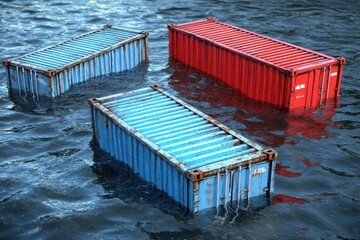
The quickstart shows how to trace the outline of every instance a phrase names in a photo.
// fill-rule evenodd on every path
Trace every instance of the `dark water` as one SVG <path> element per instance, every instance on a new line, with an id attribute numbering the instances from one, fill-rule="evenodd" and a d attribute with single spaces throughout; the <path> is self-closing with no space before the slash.
<path id="1" fill-rule="evenodd" d="M 116 76 L 107 76 L 76 87 L 64 96 L 48 104 L 24 103 L 23 99 L 12 99 L 8 96 L 4 67 L 0 70 L 0 239 L 261 239 L 360 239 L 360 117 L 360 80 L 360 4 L 356 1 L 264 1 L 256 3 L 251 1 L 84 1 L 0 1 L 0 58 L 4 59 L 26 53 L 109 23 L 118 26 L 149 30 L 150 62 L 133 71 Z M 216 217 L 213 209 L 190 217 L 161 193 L 136 177 L 126 167 L 116 164 L 107 156 L 91 146 L 92 134 L 87 99 L 156 84 L 162 84 L 166 89 L 246 136 L 278 150 L 280 154 L 276 170 L 276 194 L 271 205 L 263 208 L 243 211 L 231 222 L 236 215 L 232 212 L 226 220 Z M 248 101 L 220 82 L 181 65 L 168 60 L 167 24 L 201 19 L 213 16 L 223 21 L 334 56 L 347 57 L 343 79 L 340 102 L 315 111 L 306 111 L 301 115 L 284 113 L 270 107 Z"/>

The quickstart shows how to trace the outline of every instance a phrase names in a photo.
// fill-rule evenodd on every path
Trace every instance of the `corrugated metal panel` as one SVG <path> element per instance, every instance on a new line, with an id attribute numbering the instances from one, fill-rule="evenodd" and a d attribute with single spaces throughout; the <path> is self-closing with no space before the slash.
<path id="1" fill-rule="evenodd" d="M 273 150 L 266 150 L 257 144 L 236 133 L 218 122 L 171 95 L 158 86 L 147 88 L 103 98 L 89 100 L 92 110 L 94 134 L 101 148 L 128 164 L 146 180 L 153 183 L 191 211 L 195 211 L 219 205 L 237 199 L 237 192 L 241 192 L 243 197 L 255 197 L 269 195 L 273 190 L 273 161 L 278 154 Z M 242 188 L 234 183 L 234 179 L 239 177 L 239 172 L 243 172 L 243 177 L 240 181 Z M 253 185 L 254 192 L 246 192 L 250 185 Z M 256 173 L 251 180 L 252 170 Z M 253 170 L 249 169 L 253 163 Z M 224 199 L 225 190 L 227 195 Z"/>
<path id="2" fill-rule="evenodd" d="M 148 59 L 147 32 L 139 32 L 126 29 L 113 27 L 111 25 L 107 25 L 102 28 L 73 38 L 68 40 L 22 56 L 4 61 L 4 64 L 7 68 L 8 85 L 10 93 L 23 94 L 30 94 L 35 97 L 42 96 L 52 97 L 59 96 L 75 84 L 89 80 L 91 78 L 112 73 L 116 73 L 131 69 L 138 65 L 141 62 Z"/>
<path id="3" fill-rule="evenodd" d="M 286 109 L 292 109 L 302 107 L 315 107 L 320 106 L 329 99 L 338 98 L 339 94 L 344 58 L 336 58 L 271 38 L 243 29 L 222 23 L 211 17 L 210 19 L 175 25 L 169 25 L 169 53 L 171 58 L 182 62 L 222 80 L 240 91 L 248 97 Z"/>

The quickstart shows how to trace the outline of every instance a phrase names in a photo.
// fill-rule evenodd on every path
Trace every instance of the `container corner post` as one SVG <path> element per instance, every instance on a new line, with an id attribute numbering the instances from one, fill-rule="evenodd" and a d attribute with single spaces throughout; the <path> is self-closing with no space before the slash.
<path id="1" fill-rule="evenodd" d="M 291 77 L 296 77 L 297 75 L 297 71 L 293 69 L 289 69 L 287 72 L 287 75 Z"/>
<path id="2" fill-rule="evenodd" d="M 10 65 L 10 61 L 6 59 L 7 60 L 3 60 L 3 65 L 7 67 L 11 66 Z"/>
<path id="3" fill-rule="evenodd" d="M 267 155 L 267 157 L 269 161 L 276 160 L 278 156 L 278 152 L 276 150 L 269 148 L 268 149 L 264 149 L 262 152 Z"/>
<path id="4" fill-rule="evenodd" d="M 12 94 L 12 84 L 10 78 L 10 60 L 3 60 L 3 65 L 4 65 L 6 69 L 7 81 L 7 85 L 9 93 L 9 96 L 13 95 Z"/>
<path id="5" fill-rule="evenodd" d="M 207 19 L 207 20 L 212 22 L 216 22 L 218 20 L 214 17 L 210 17 L 208 18 Z"/>
<path id="6" fill-rule="evenodd" d="M 50 77 L 55 76 L 56 72 L 55 70 L 48 70 L 44 72 L 44 75 L 48 77 Z"/>
<path id="7" fill-rule="evenodd" d="M 149 86 L 154 89 L 154 90 L 161 89 L 161 85 L 156 84 Z"/>
<path id="8" fill-rule="evenodd" d="M 202 180 L 204 176 L 204 174 L 201 170 L 197 169 L 192 169 L 187 172 L 187 176 L 191 181 L 196 182 Z"/>
<path id="9" fill-rule="evenodd" d="M 338 63 L 342 65 L 346 63 L 346 58 L 342 57 L 338 57 L 337 60 L 340 62 Z"/>
<path id="10" fill-rule="evenodd" d="M 149 32 L 143 31 L 142 33 L 144 34 L 145 48 L 145 61 L 149 61 L 149 53 L 148 38 Z"/>
<path id="11" fill-rule="evenodd" d="M 98 101 L 96 98 L 90 98 L 89 100 L 88 98 L 88 102 L 89 106 L 95 105 L 93 104 Z"/>

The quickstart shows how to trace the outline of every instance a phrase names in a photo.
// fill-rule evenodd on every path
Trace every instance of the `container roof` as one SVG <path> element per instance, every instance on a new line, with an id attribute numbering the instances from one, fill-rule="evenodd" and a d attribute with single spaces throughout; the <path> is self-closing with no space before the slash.
<path id="1" fill-rule="evenodd" d="M 263 157 L 262 147 L 231 130 L 210 117 L 204 114 L 168 93 L 158 86 L 154 86 L 122 94 L 115 95 L 103 98 L 95 99 L 95 104 L 102 107 L 102 111 L 120 125 L 139 139 L 144 142 L 155 151 L 165 156 L 167 160 L 177 166 L 183 166 L 183 170 L 199 169 L 205 172 L 238 164 L 241 162 Z"/>
<path id="2" fill-rule="evenodd" d="M 93 58 L 102 53 L 117 47 L 129 41 L 132 41 L 143 36 L 146 33 L 133 31 L 131 30 L 113 27 L 111 25 L 107 25 L 102 28 L 70 39 L 65 41 L 39 50 L 13 59 L 7 60 L 8 63 L 22 67 L 41 70 L 47 70 L 60 71 L 64 68 L 80 62 L 84 60 Z"/>
<path id="3" fill-rule="evenodd" d="M 169 28 L 173 28 L 203 39 L 215 44 L 229 49 L 236 53 L 264 62 L 270 65 L 275 66 L 285 71 L 309 69 L 315 66 L 320 66 L 334 62 L 336 63 L 337 59 L 330 56 L 313 51 L 288 43 L 262 35 L 240 28 L 220 22 L 213 18 L 209 18 L 209 19 L 174 25 L 169 25 Z"/>

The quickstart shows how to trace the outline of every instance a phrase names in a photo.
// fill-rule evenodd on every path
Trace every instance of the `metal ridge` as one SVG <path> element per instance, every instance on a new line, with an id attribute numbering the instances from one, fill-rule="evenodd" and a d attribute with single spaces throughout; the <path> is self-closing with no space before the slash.
<path id="1" fill-rule="evenodd" d="M 151 88 L 158 91 L 167 96 L 186 108 L 193 112 L 197 115 L 203 118 L 214 125 L 238 139 L 259 151 L 263 150 L 263 147 L 262 147 L 258 144 L 248 139 L 237 133 L 228 127 L 227 127 L 218 121 L 196 109 L 183 101 L 170 94 L 159 86 L 160 85 L 152 85 Z"/>
<path id="2" fill-rule="evenodd" d="M 305 64 L 301 66 L 293 68 L 285 68 L 266 60 L 262 58 L 229 46 L 217 41 L 210 38 L 198 35 L 183 28 L 184 27 L 203 22 L 213 22 L 220 25 L 226 26 L 235 30 L 247 33 L 263 39 L 264 39 L 286 46 L 314 55 L 325 58 L 323 61 L 318 62 L 322 64 L 335 63 L 340 63 L 341 65 L 341 60 L 340 60 L 328 55 L 292 44 L 254 32 L 235 26 L 218 21 L 216 18 L 208 18 L 208 19 L 185 23 L 179 24 L 169 24 L 167 28 L 180 32 L 182 32 L 195 38 L 208 43 L 219 47 L 224 48 L 238 55 L 240 55 L 252 60 L 258 61 L 275 68 L 281 71 L 290 76 L 294 76 L 298 73 L 306 71 L 311 68 L 312 64 L 307 65 Z"/>

